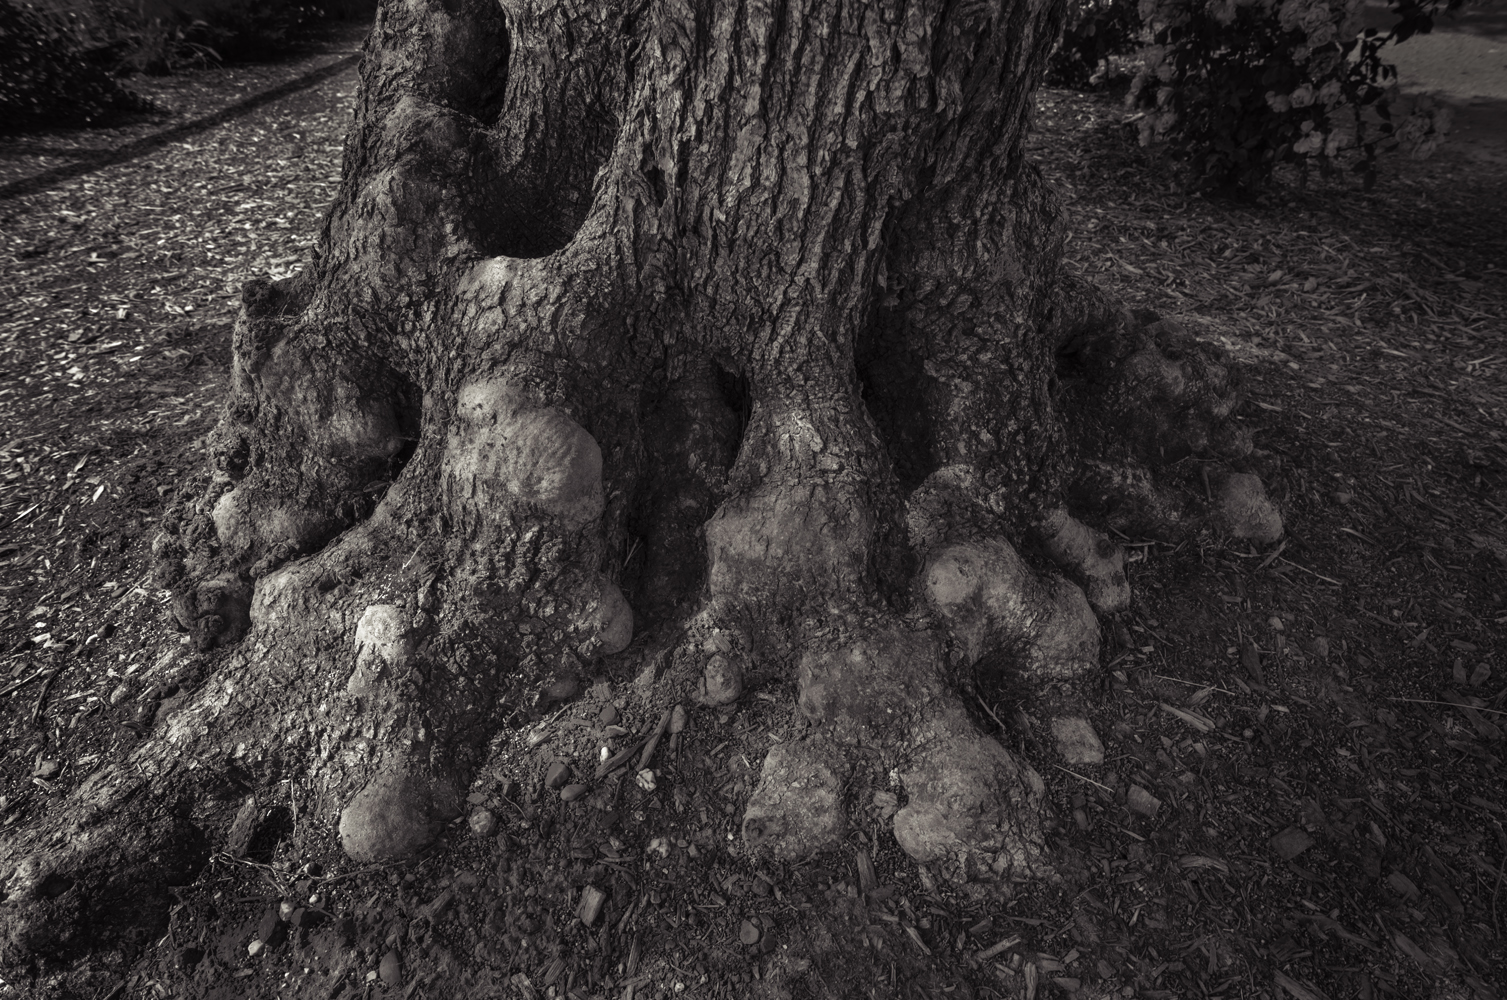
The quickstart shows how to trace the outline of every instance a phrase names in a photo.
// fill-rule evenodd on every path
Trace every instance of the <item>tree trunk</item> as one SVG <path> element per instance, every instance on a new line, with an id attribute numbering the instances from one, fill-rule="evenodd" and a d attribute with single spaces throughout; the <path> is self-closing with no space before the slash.
<path id="1" fill-rule="evenodd" d="M 387 0 L 368 44 L 340 190 L 311 263 L 296 279 L 248 284 L 235 333 L 234 372 L 209 471 L 159 543 L 163 579 L 194 648 L 166 669 L 183 689 L 130 759 L 95 775 L 51 821 L 4 844 L 6 957 L 66 952 L 105 933 L 107 896 L 73 887 L 172 884 L 225 835 L 240 802 L 210 779 L 232 767 L 261 787 L 292 778 L 309 815 L 332 824 L 352 859 L 409 856 L 459 813 L 469 780 L 495 733 L 595 674 L 637 679 L 644 719 L 682 701 L 716 706 L 793 680 L 804 734 L 772 749 L 742 822 L 745 844 L 795 858 L 840 839 L 848 806 L 898 791 L 893 833 L 906 852 L 959 878 L 1011 879 L 1048 873 L 1042 779 L 982 730 L 962 694 L 979 674 L 1006 672 L 1019 682 L 1071 761 L 1103 755 L 1071 683 L 1099 667 L 1097 617 L 1128 600 L 1118 549 L 1086 524 L 1197 525 L 1203 512 L 1147 472 L 1193 453 L 1238 459 L 1249 446 L 1221 428 L 1237 399 L 1227 367 L 1168 322 L 1125 312 L 1062 276 L 1060 209 L 1022 152 L 1036 86 L 1063 12 L 1060 0 L 979 3 L 670 0 L 623 4 Z M 1224 491 L 1257 515 L 1228 527 L 1266 536 L 1280 528 L 1249 478 L 1229 476 Z M 145 828 L 132 822 L 145 800 L 180 803 Z"/>

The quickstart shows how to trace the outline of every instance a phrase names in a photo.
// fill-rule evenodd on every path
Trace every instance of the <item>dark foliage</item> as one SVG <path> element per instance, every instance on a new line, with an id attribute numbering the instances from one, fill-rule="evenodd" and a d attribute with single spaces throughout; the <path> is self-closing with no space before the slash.
<path id="1" fill-rule="evenodd" d="M 1108 73 L 1110 56 L 1131 54 L 1138 46 L 1143 27 L 1136 0 L 1069 0 L 1064 32 L 1049 60 L 1046 81 L 1050 85 L 1088 90 L 1102 83 Z"/>
<path id="2" fill-rule="evenodd" d="M 120 86 L 101 64 L 97 54 L 85 49 L 76 15 L 45 11 L 30 3 L 0 0 L 0 131 L 11 132 L 42 125 L 90 125 L 118 113 L 150 111 L 150 103 Z"/>
<path id="3" fill-rule="evenodd" d="M 1358 0 L 1142 0 L 1141 12 L 1152 35 L 1143 53 L 1143 67 L 1132 86 L 1131 101 L 1139 109 L 1141 143 L 1163 142 L 1190 164 L 1197 185 L 1245 195 L 1265 187 L 1279 164 L 1314 165 L 1325 173 L 1339 167 L 1361 174 L 1368 188 L 1375 182 L 1378 154 L 1397 148 L 1416 156 L 1426 156 L 1442 137 L 1444 118 L 1428 104 L 1417 104 L 1407 116 L 1396 120 L 1391 84 L 1396 70 L 1381 59 L 1383 45 L 1429 31 L 1439 10 L 1457 8 L 1464 0 L 1394 0 L 1391 7 L 1400 19 L 1389 33 L 1360 29 Z"/>

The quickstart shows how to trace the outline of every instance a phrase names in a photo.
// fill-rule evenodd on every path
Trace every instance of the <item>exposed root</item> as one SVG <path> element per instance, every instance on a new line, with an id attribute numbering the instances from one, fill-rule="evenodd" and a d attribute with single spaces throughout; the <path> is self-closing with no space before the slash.
<path id="1" fill-rule="evenodd" d="M 1050 872 L 1041 826 L 1046 804 L 1043 784 L 1036 771 L 1016 761 L 998 742 L 978 732 L 955 699 L 931 708 L 912 736 L 916 748 L 913 762 L 899 775 L 911 799 L 894 817 L 894 833 L 902 848 L 917 861 L 947 861 L 946 871 L 958 878 L 980 877 L 992 872 L 996 876 L 1026 877 Z"/>
<path id="2" fill-rule="evenodd" d="M 808 857 L 840 841 L 847 827 L 841 799 L 849 767 L 840 749 L 819 736 L 800 741 L 779 742 L 765 757 L 760 783 L 748 802 L 742 826 L 743 839 L 750 848 L 770 847 L 777 856 L 798 859 Z"/>
<path id="3" fill-rule="evenodd" d="M 1070 516 L 1066 508 L 1057 508 L 1049 513 L 1037 530 L 1037 535 L 1050 557 L 1067 575 L 1082 587 L 1091 607 L 1101 615 L 1125 610 L 1130 604 L 1130 588 L 1124 572 L 1124 554 L 1122 549 L 1102 534 Z"/>
<path id="4" fill-rule="evenodd" d="M 1038 578 L 1006 541 L 991 540 L 943 547 L 929 557 L 919 582 L 927 602 L 947 619 L 969 662 L 977 663 L 986 652 L 999 649 L 1017 651 L 1016 670 L 1027 679 L 1037 682 L 1078 677 L 1097 666 L 1099 641 L 1097 621 L 1081 590 L 1062 578 Z"/>

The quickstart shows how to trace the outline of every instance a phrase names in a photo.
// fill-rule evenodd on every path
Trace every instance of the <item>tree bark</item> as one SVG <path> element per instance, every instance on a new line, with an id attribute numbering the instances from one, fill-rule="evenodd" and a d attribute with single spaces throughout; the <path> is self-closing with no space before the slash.
<path id="1" fill-rule="evenodd" d="M 985 3 L 667 0 L 614 4 L 388 0 L 369 39 L 340 188 L 310 265 L 295 279 L 246 286 L 225 413 L 212 439 L 213 462 L 159 541 L 162 577 L 195 650 L 176 661 L 184 689 L 129 760 L 100 772 L 52 819 L 4 844 L 6 958 L 65 952 L 101 935 L 110 915 L 75 892 L 76 884 L 171 884 L 224 835 L 241 797 L 216 794 L 207 774 L 232 764 L 260 785 L 293 778 L 308 808 L 358 861 L 411 855 L 459 813 L 470 777 L 498 729 L 586 672 L 638 678 L 647 715 L 685 699 L 725 705 L 751 687 L 794 679 L 803 734 L 771 750 L 742 824 L 747 846 L 803 857 L 842 837 L 846 808 L 899 780 L 894 834 L 906 852 L 959 878 L 1010 879 L 1049 873 L 1043 781 L 979 727 L 961 683 L 981 670 L 1012 671 L 1035 696 L 1069 760 L 1102 754 L 1072 690 L 1099 665 L 1097 618 L 1129 599 L 1117 547 L 1087 524 L 1195 524 L 1200 516 L 1149 471 L 1192 454 L 1237 460 L 1249 445 L 1221 428 L 1237 399 L 1228 367 L 1166 320 L 1128 313 L 1059 273 L 1064 233 L 1058 204 L 1022 151 L 1036 87 L 1063 13 L 1060 0 Z M 118 837 L 142 801 L 182 803 L 149 829 Z"/>

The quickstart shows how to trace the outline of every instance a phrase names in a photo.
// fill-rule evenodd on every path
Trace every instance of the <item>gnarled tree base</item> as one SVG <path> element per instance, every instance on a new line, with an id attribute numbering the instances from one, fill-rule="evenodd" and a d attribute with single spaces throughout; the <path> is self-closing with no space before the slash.
<path id="1" fill-rule="evenodd" d="M 296 779 L 307 809 L 357 861 L 409 858 L 457 816 L 488 742 L 503 725 L 541 710 L 535 691 L 568 696 L 590 672 L 641 679 L 640 727 L 674 703 L 718 706 L 792 681 L 801 728 L 770 751 L 741 826 L 747 847 L 800 858 L 838 841 L 862 795 L 896 794 L 892 833 L 907 854 L 962 879 L 1015 880 L 1049 872 L 1043 779 L 982 729 L 963 693 L 982 672 L 1010 672 L 1071 763 L 1101 761 L 1104 750 L 1073 693 L 1099 665 L 1098 619 L 1130 601 L 1121 554 L 1104 529 L 1220 530 L 1271 540 L 1281 525 L 1253 479 L 1218 466 L 1206 501 L 1159 483 L 1177 462 L 1238 463 L 1250 445 L 1227 421 L 1239 401 L 1232 369 L 1170 321 L 1126 312 L 1059 274 L 1063 232 L 1056 204 L 1020 151 L 1031 90 L 1054 33 L 1056 6 L 1023 4 L 1005 25 L 988 8 L 939 4 L 895 21 L 865 2 L 774 14 L 706 4 L 694 26 L 655 6 L 640 21 L 594 5 L 556 23 L 525 9 L 434 2 L 385 5 L 373 38 L 341 193 L 310 269 L 296 280 L 247 286 L 225 414 L 212 442 L 214 469 L 158 546 L 177 617 L 195 649 L 232 651 L 127 760 L 101 771 L 47 822 L 0 844 L 5 961 L 62 953 L 108 936 L 107 893 L 187 878 L 206 844 L 222 843 L 241 804 L 216 792 L 215 775 L 232 768 L 259 784 Z M 134 829 L 144 799 L 182 801 L 164 828 Z"/>

